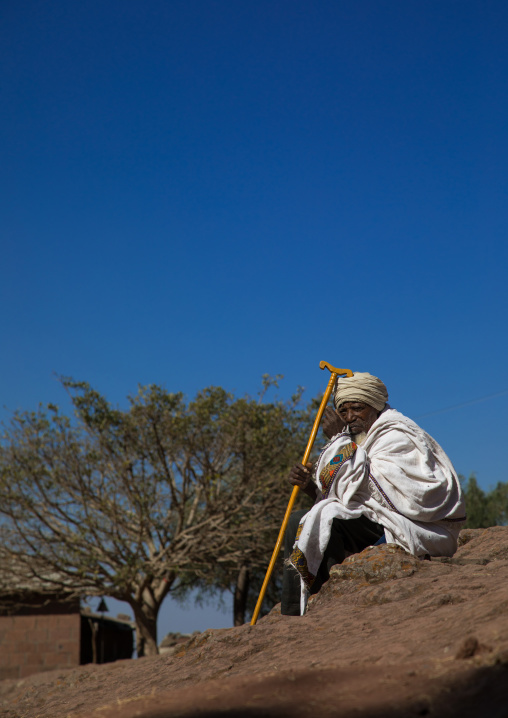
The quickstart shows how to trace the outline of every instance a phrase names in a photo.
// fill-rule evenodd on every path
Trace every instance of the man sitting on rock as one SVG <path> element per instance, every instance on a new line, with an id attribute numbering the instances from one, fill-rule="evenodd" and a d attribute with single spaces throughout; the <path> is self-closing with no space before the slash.
<path id="1" fill-rule="evenodd" d="M 351 377 L 338 379 L 334 397 L 335 411 L 328 407 L 323 418 L 323 430 L 331 440 L 324 447 L 315 466 L 298 464 L 291 470 L 289 481 L 316 500 L 309 512 L 295 512 L 291 515 L 285 539 L 285 563 L 281 612 L 286 615 L 304 614 L 308 594 L 315 594 L 328 579 L 331 566 L 342 562 L 346 556 L 385 541 L 397 544 L 415 556 L 452 556 L 456 549 L 459 530 L 466 519 L 464 500 L 457 475 L 449 459 L 440 446 L 414 422 L 389 406 L 387 389 L 382 381 L 370 374 L 357 372 Z"/>

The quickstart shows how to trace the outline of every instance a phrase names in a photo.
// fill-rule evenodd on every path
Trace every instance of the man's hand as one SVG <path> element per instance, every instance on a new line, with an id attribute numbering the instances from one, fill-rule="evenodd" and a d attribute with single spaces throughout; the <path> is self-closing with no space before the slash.
<path id="1" fill-rule="evenodd" d="M 317 497 L 317 490 L 316 486 L 312 480 L 312 463 L 308 463 L 306 467 L 300 463 L 293 466 L 289 475 L 288 480 L 293 486 L 297 486 L 309 496 L 314 499 Z"/>
<path id="2" fill-rule="evenodd" d="M 330 407 L 326 407 L 323 414 L 321 425 L 323 432 L 328 439 L 330 439 L 343 430 L 345 425 L 344 423 L 335 410 Z"/>

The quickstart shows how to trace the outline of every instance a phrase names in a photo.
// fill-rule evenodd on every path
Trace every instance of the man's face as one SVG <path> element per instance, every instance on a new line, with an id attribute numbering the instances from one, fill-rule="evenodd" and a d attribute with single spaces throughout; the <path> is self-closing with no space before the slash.
<path id="1" fill-rule="evenodd" d="M 350 431 L 354 434 L 367 433 L 380 414 L 376 409 L 365 403 L 357 401 L 344 402 L 337 411 L 344 424 L 349 425 Z"/>

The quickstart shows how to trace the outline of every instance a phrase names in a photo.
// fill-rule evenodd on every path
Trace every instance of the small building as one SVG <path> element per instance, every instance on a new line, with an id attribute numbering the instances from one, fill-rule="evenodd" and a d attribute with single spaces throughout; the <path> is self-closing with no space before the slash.
<path id="1" fill-rule="evenodd" d="M 80 664 L 95 663 L 106 663 L 128 658 L 132 658 L 134 647 L 134 626 L 129 617 L 120 615 L 116 618 L 108 617 L 85 609 L 81 611 L 80 640 Z"/>
<path id="2" fill-rule="evenodd" d="M 35 591 L 24 591 L 22 595 L 10 596 L 8 603 L 3 600 L 0 609 L 0 679 L 25 677 L 38 672 L 74 667 L 88 663 L 104 663 L 132 657 L 134 645 L 134 627 L 128 617 L 112 618 L 80 608 L 79 599 L 64 601 L 57 595 L 39 594 Z"/>

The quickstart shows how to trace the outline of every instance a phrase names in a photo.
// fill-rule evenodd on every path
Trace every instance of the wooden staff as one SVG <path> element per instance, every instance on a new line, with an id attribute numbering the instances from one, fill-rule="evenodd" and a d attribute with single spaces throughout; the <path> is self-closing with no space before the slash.
<path id="1" fill-rule="evenodd" d="M 253 614 L 250 625 L 255 625 L 259 615 L 268 584 L 272 574 L 275 563 L 281 547 L 284 536 L 291 512 L 300 489 L 298 486 L 294 486 L 291 495 L 279 533 L 277 540 Z M 353 376 L 353 372 L 348 369 L 342 369 L 333 367 L 328 362 L 320 361 L 320 369 L 329 369 L 331 373 L 330 378 L 314 422 L 304 455 L 301 463 L 306 466 L 315 440 L 322 416 L 334 387 L 336 380 L 339 375 Z"/>

